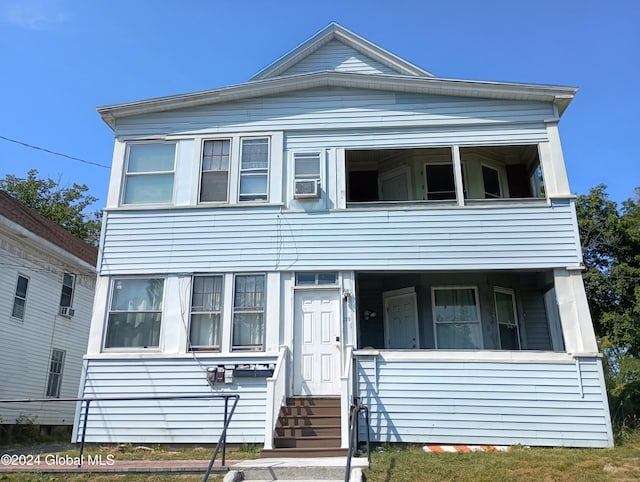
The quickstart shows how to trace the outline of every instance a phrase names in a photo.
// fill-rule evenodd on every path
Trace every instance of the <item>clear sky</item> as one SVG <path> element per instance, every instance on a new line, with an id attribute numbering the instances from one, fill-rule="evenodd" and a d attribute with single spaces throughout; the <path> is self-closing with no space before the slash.
<path id="1" fill-rule="evenodd" d="M 333 21 L 440 77 L 563 85 L 580 87 L 559 126 L 572 191 L 580 195 L 599 183 L 606 183 L 611 198 L 619 202 L 633 196 L 633 189 L 640 185 L 640 163 L 636 151 L 639 145 L 640 75 L 640 0 L 547 0 L 527 1 L 503 0 L 308 0 L 0 0 L 0 136 L 9 138 L 99 164 L 110 165 L 114 134 L 98 115 L 95 107 L 220 87 L 247 81 L 252 75 Z M 40 151 L 0 139 L 0 178 L 10 173 L 23 177 L 30 168 L 38 169 L 41 177 L 51 177 L 66 185 L 83 182 L 99 200 L 92 208 L 99 209 L 105 202 L 109 170 Z"/>

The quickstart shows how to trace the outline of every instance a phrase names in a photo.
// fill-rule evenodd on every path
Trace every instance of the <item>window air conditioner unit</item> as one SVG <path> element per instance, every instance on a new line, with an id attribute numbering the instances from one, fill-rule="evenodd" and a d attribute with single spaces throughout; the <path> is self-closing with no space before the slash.
<path id="1" fill-rule="evenodd" d="M 60 306 L 59 309 L 59 315 L 62 316 L 70 318 L 74 317 L 75 311 L 72 307 L 68 306 Z"/>
<path id="2" fill-rule="evenodd" d="M 297 199 L 301 199 L 320 198 L 320 179 L 296 179 L 294 182 L 294 197 Z"/>

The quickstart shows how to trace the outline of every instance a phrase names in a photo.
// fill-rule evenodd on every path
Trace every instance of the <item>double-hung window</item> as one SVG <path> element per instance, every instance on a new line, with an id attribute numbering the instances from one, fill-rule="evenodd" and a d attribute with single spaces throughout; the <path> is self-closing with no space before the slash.
<path id="1" fill-rule="evenodd" d="M 73 294 L 75 281 L 75 276 L 70 273 L 64 273 L 63 278 L 63 282 L 60 300 L 60 307 L 72 307 Z"/>
<path id="2" fill-rule="evenodd" d="M 66 351 L 54 348 L 51 355 L 49 372 L 46 391 L 46 397 L 60 398 L 63 371 L 65 358 L 65 352 Z"/>
<path id="3" fill-rule="evenodd" d="M 28 286 L 29 282 L 29 278 L 19 274 L 16 286 L 13 305 L 12 312 L 12 317 L 22 320 L 24 319 L 25 310 Z"/>
<path id="4" fill-rule="evenodd" d="M 520 341 L 515 300 L 514 291 L 510 289 L 495 287 L 494 292 L 495 306 L 498 325 L 501 349 L 506 350 L 521 350 Z"/>
<path id="5" fill-rule="evenodd" d="M 269 138 L 265 137 L 263 138 L 241 138 L 240 169 L 239 191 L 238 198 L 239 201 L 268 201 L 269 152 Z"/>
<path id="6" fill-rule="evenodd" d="M 452 163 L 428 163 L 424 164 L 426 200 L 456 200 L 456 185 L 454 171 L 454 167 Z M 463 187 L 464 185 L 464 166 L 460 165 L 463 179 Z"/>
<path id="7" fill-rule="evenodd" d="M 223 276 L 209 276 L 199 275 L 193 277 L 192 286 L 192 294 L 189 343 L 191 350 L 220 350 L 221 317 L 223 302 L 223 293 L 224 287 Z"/>
<path id="8" fill-rule="evenodd" d="M 126 205 L 133 204 L 164 204 L 171 203 L 173 199 L 173 193 L 176 147 L 176 143 L 160 142 L 149 142 L 147 143 L 133 143 L 128 146 L 128 155 L 126 165 L 122 203 Z"/>
<path id="9" fill-rule="evenodd" d="M 229 179 L 230 151 L 231 143 L 230 139 L 217 139 L 215 140 L 205 140 L 203 144 L 200 197 L 200 202 L 228 202 L 228 197 Z"/>
<path id="10" fill-rule="evenodd" d="M 260 351 L 264 349 L 265 305 L 265 274 L 252 274 L 250 275 L 235 275 L 234 285 L 232 350 L 251 350 Z"/>
<path id="11" fill-rule="evenodd" d="M 159 346 L 163 300 L 164 282 L 163 278 L 122 278 L 113 280 L 110 307 L 108 316 L 105 343 L 105 348 L 150 348 Z"/>
<path id="12" fill-rule="evenodd" d="M 443 349 L 482 349 L 482 342 L 481 323 L 477 289 L 473 287 L 443 287 L 441 288 L 432 288 L 433 316 L 435 328 L 436 348 Z"/>

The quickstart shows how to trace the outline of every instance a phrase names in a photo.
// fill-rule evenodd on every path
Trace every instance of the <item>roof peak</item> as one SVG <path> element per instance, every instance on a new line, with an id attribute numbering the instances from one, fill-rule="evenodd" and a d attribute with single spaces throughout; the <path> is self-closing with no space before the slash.
<path id="1" fill-rule="evenodd" d="M 404 75 L 422 77 L 435 77 L 431 73 L 411 63 L 356 34 L 333 20 L 328 25 L 264 68 L 254 75 L 250 80 L 262 80 L 281 76 L 286 71 L 306 58 L 331 41 L 335 40 L 357 51 L 372 60 L 392 70 L 399 75 Z"/>

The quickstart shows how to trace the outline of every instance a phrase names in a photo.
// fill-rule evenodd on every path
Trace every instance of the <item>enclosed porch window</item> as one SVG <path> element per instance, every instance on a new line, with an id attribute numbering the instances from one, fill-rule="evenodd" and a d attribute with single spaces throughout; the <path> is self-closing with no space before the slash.
<path id="1" fill-rule="evenodd" d="M 454 272 L 414 272 L 356 273 L 356 293 L 358 348 L 392 349 L 461 350 L 523 350 L 564 351 L 552 270 L 534 271 L 510 271 Z M 396 296 L 404 292 L 406 296 Z"/>

